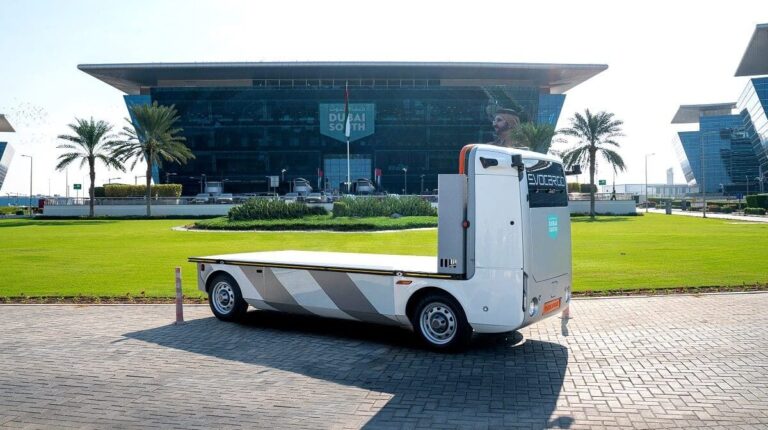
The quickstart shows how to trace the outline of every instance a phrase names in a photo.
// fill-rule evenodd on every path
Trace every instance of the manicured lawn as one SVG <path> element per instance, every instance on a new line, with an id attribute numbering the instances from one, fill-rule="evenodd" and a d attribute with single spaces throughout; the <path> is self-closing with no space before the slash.
<path id="1" fill-rule="evenodd" d="M 184 220 L 118 221 L 100 220 L 36 221 L 11 219 L 0 221 L 0 296 L 100 295 L 124 295 L 173 296 L 173 267 L 183 267 L 185 293 L 197 296 L 193 265 L 186 262 L 186 257 L 252 251 L 290 249 L 428 255 L 436 254 L 436 230 L 409 231 L 385 233 L 271 232 L 194 232 L 172 231 L 172 227 L 192 223 Z M 594 290 L 704 286 L 724 286 L 760 283 L 768 283 L 768 263 L 766 259 L 768 224 L 741 223 L 723 220 L 705 220 L 678 216 L 648 215 L 643 217 L 606 217 L 592 223 L 582 218 L 573 218 L 574 280 L 576 290 Z"/>

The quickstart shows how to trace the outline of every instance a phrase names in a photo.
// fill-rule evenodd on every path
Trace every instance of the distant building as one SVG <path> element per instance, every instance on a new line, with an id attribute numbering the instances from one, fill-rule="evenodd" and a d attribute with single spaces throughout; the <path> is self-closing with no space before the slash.
<path id="1" fill-rule="evenodd" d="M 737 102 L 703 105 L 682 105 L 672 120 L 672 124 L 699 123 L 699 131 L 682 131 L 677 133 L 675 144 L 684 174 L 689 185 L 703 186 L 707 193 L 722 193 L 731 194 L 760 191 L 764 192 L 764 184 L 768 179 L 768 76 L 751 78 Z M 736 76 L 753 76 L 768 75 L 768 24 L 758 24 L 736 71 Z"/>
<path id="2" fill-rule="evenodd" d="M 649 183 L 647 186 L 649 197 L 660 197 L 679 198 L 700 192 L 697 187 L 684 184 L 653 184 Z M 616 184 L 615 189 L 617 194 L 628 194 L 640 196 L 644 196 L 645 194 L 646 185 L 644 184 Z"/>
<path id="3" fill-rule="evenodd" d="M 185 195 L 196 194 L 203 180 L 222 181 L 225 192 L 242 193 L 269 190 L 269 177 L 280 176 L 283 187 L 300 177 L 328 191 L 339 190 L 347 175 L 346 139 L 344 129 L 345 88 L 348 88 L 351 118 L 350 155 L 351 182 L 365 178 L 392 192 L 401 193 L 407 181 L 409 190 L 437 188 L 437 174 L 457 172 L 459 148 L 469 143 L 494 141 L 492 122 L 499 108 L 515 110 L 521 120 L 555 125 L 563 107 L 565 92 L 608 68 L 604 65 L 569 64 L 366 62 L 313 62 L 263 63 L 208 63 L 79 65 L 79 69 L 122 91 L 128 106 L 154 102 L 177 107 L 186 143 L 197 157 L 184 166 L 168 163 L 153 174 L 155 182 L 169 181 L 182 184 Z"/>
<path id="4" fill-rule="evenodd" d="M 1 190 L 11 162 L 14 154 L 13 148 L 6 142 L 0 142 L 0 190 Z M 4 115 L 0 114 L 0 132 L 16 132 Z"/>
<path id="5" fill-rule="evenodd" d="M 666 185 L 673 185 L 674 183 L 674 169 L 672 168 L 668 168 L 666 172 L 666 174 L 667 180 Z"/>

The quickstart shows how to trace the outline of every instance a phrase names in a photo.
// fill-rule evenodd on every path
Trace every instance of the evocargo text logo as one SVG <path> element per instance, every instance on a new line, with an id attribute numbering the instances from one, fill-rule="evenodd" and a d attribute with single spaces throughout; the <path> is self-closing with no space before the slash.
<path id="1" fill-rule="evenodd" d="M 566 186 L 565 178 L 562 176 L 528 173 L 528 181 L 529 185 L 547 186 L 559 188 L 565 188 Z"/>

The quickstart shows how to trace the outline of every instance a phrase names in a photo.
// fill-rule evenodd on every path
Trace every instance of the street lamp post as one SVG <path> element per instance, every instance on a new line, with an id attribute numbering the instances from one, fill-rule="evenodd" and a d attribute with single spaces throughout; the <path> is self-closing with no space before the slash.
<path id="1" fill-rule="evenodd" d="M 701 188 L 702 198 L 703 207 L 702 205 L 703 218 L 706 218 L 706 212 L 707 208 L 706 203 L 706 182 L 705 167 L 704 144 L 704 136 L 700 136 L 700 145 L 701 167 L 702 184 Z"/>
<path id="2" fill-rule="evenodd" d="M 648 157 L 651 156 L 655 155 L 655 153 L 651 153 L 649 154 L 645 154 L 645 211 L 647 214 L 649 205 L 648 194 L 648 176 L 647 172 L 648 162 Z"/>
<path id="3" fill-rule="evenodd" d="M 170 183 L 170 176 L 175 176 L 178 174 L 176 173 L 166 172 L 166 183 Z"/>
<path id="4" fill-rule="evenodd" d="M 746 174 L 745 176 L 746 186 L 746 194 L 748 197 L 749 193 L 749 178 Z"/>
<path id="5" fill-rule="evenodd" d="M 116 177 L 114 178 L 109 178 L 108 180 L 108 184 L 111 184 L 111 181 L 114 180 L 120 179 L 120 177 Z"/>
<path id="6" fill-rule="evenodd" d="M 404 195 L 407 195 L 407 173 L 408 169 L 407 167 L 403 167 L 402 170 L 404 173 Z"/>
<path id="7" fill-rule="evenodd" d="M 29 215 L 32 216 L 32 201 L 33 179 L 33 157 L 31 156 L 22 154 L 21 157 L 26 157 L 30 159 L 30 181 L 29 202 Z"/>
<path id="8" fill-rule="evenodd" d="M 146 176 L 144 175 L 135 175 L 135 185 L 139 184 L 138 183 L 138 178 L 146 178 Z"/>

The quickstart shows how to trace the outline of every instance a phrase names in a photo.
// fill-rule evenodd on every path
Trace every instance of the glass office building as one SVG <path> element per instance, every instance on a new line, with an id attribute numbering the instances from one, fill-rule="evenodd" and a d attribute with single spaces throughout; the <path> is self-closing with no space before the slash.
<path id="1" fill-rule="evenodd" d="M 700 130 L 678 132 L 674 142 L 688 185 L 704 186 L 706 192 L 733 194 L 764 192 L 768 177 L 768 88 L 768 77 L 755 77 L 749 79 L 744 90 L 736 103 L 728 103 L 681 106 L 672 121 L 673 124 L 685 124 L 698 123 Z M 768 24 L 758 24 L 755 30 L 735 74 L 737 76 L 749 76 L 768 75 Z"/>
<path id="2" fill-rule="evenodd" d="M 738 108 L 742 117 L 743 127 L 752 146 L 753 152 L 758 156 L 759 170 L 759 177 L 768 173 L 768 119 L 766 115 L 768 111 L 768 77 L 749 79 L 746 87 L 737 103 Z"/>
<path id="3" fill-rule="evenodd" d="M 128 93 L 125 97 L 126 105 L 156 102 L 177 107 L 186 142 L 197 158 L 184 165 L 163 165 L 155 174 L 155 182 L 183 183 L 185 196 L 199 192 L 203 181 L 222 181 L 225 192 L 240 193 L 268 191 L 270 177 L 278 177 L 284 192 L 293 178 L 305 178 L 315 187 L 331 192 L 342 189 L 347 176 L 346 140 L 343 119 L 347 92 L 350 116 L 350 178 L 368 178 L 391 193 L 420 193 L 437 188 L 437 174 L 457 172 L 459 150 L 464 144 L 492 142 L 495 138 L 491 122 L 497 108 L 514 109 L 522 120 L 556 125 L 565 100 L 564 92 L 607 68 L 602 65 L 551 65 L 471 63 L 206 63 L 198 64 L 80 65 L 80 69 Z"/>
<path id="4" fill-rule="evenodd" d="M 677 151 L 685 177 L 689 185 L 696 185 L 699 192 L 703 189 L 707 193 L 723 193 L 728 194 L 743 193 L 748 189 L 747 181 L 753 181 L 758 174 L 758 162 L 751 142 L 745 129 L 742 115 L 708 115 L 699 117 L 699 131 L 686 131 L 677 133 Z"/>
<path id="5" fill-rule="evenodd" d="M 12 147 L 6 142 L 0 142 L 0 190 L 1 190 L 11 162 L 14 152 Z"/>

